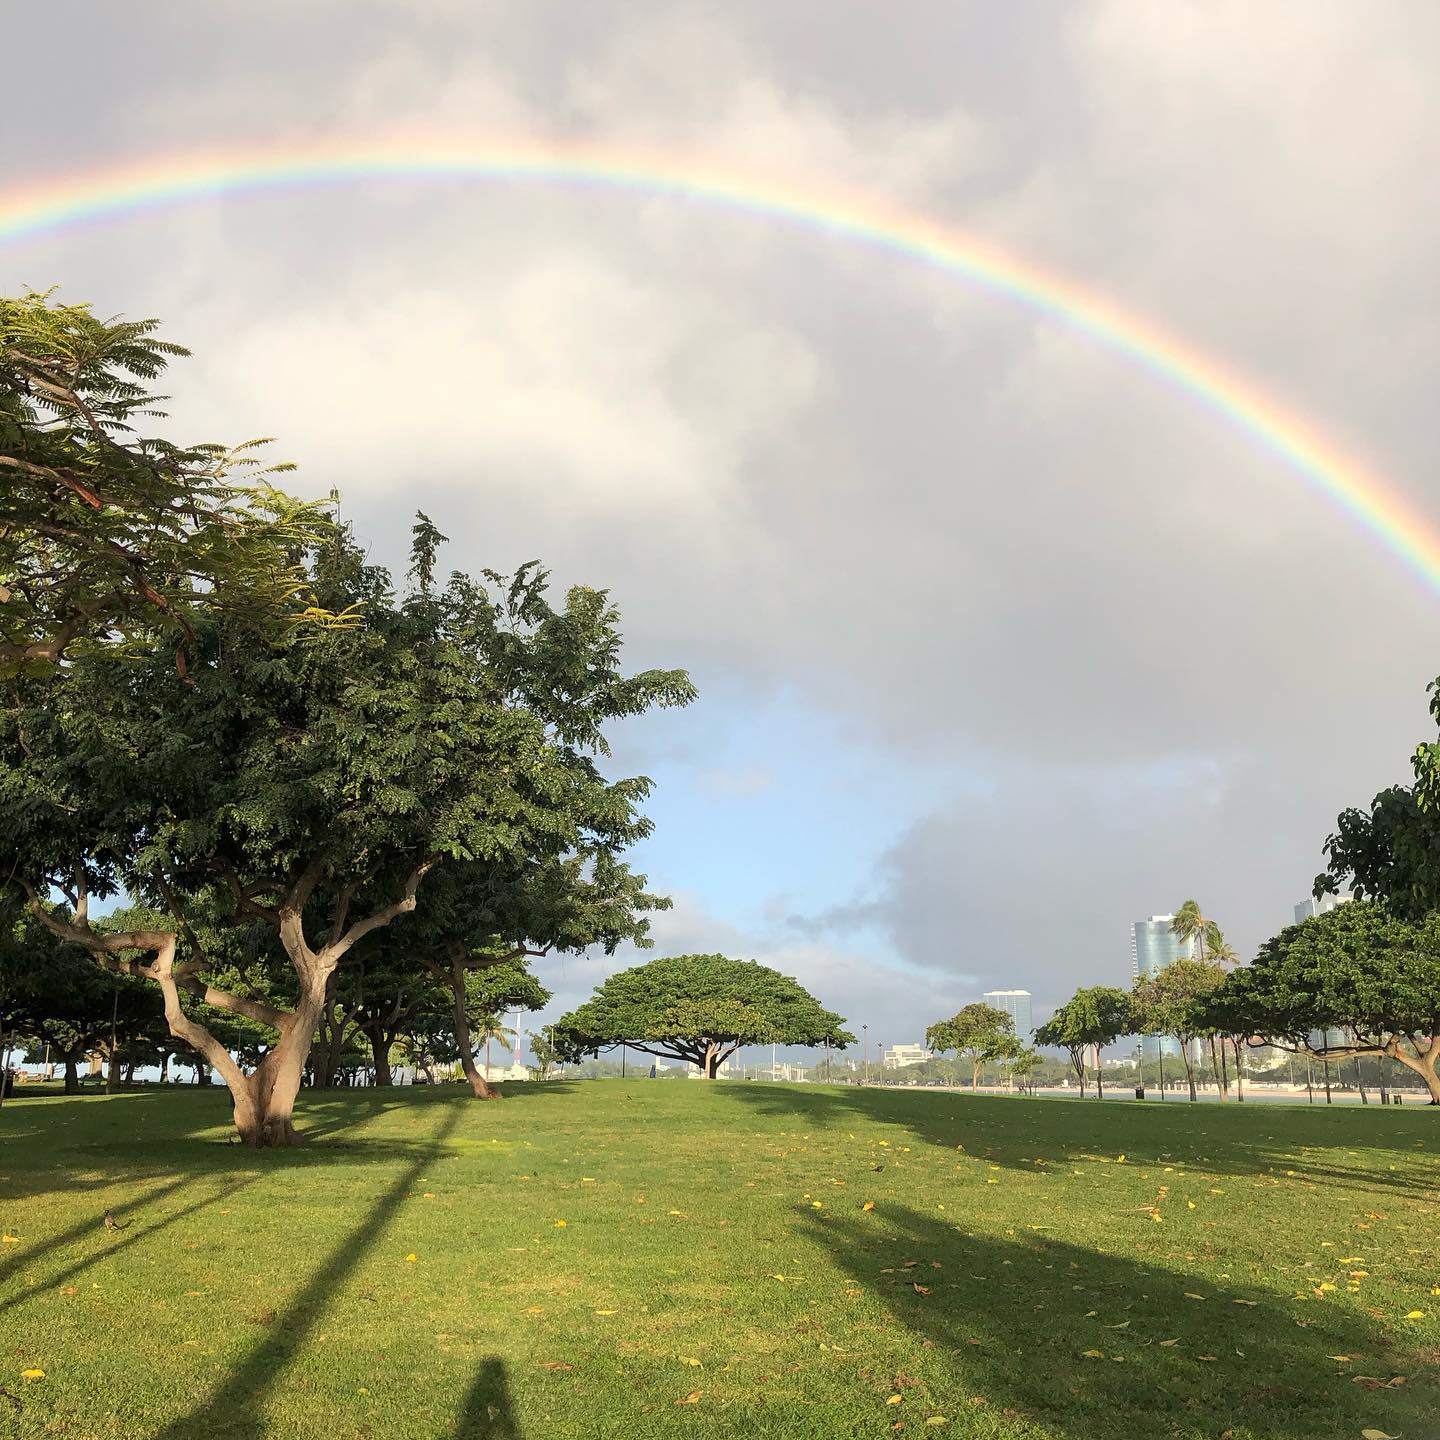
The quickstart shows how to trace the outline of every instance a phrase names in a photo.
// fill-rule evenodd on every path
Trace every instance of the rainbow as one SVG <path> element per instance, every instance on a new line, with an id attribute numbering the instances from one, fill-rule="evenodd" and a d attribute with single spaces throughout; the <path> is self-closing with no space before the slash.
<path id="1" fill-rule="evenodd" d="M 686 159 L 626 153 L 607 146 L 545 145 L 414 135 L 162 155 L 133 164 L 0 192 L 0 245 L 42 238 L 85 226 L 139 216 L 209 198 L 240 193 L 392 180 L 473 179 L 564 183 L 719 206 L 876 249 L 952 275 L 1077 330 L 1199 403 L 1272 453 L 1440 594 L 1440 529 L 1387 482 L 1247 379 L 1159 326 L 1064 277 L 999 249 L 961 230 L 841 192 L 823 192 L 702 168 Z"/>

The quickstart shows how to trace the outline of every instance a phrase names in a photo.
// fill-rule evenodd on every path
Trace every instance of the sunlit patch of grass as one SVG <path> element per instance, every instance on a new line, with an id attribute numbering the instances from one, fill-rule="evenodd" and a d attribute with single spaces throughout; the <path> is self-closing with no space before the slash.
<path id="1" fill-rule="evenodd" d="M 1440 1309 L 1440 1130 L 1427 1110 L 1321 1110 L 1052 1101 L 814 1087 L 640 1082 L 514 1087 L 503 1104 L 474 1104 L 458 1089 L 306 1095 L 302 1151 L 256 1154 L 228 1144 L 223 1093 L 157 1090 L 105 1100 L 22 1097 L 0 1113 L 0 1325 L 0 1434 L 181 1437 L 724 1436 L 827 1437 L 933 1433 L 993 1437 L 1140 1435 L 1278 1440 L 1357 1435 L 1366 1427 L 1420 1438 L 1440 1403 L 1433 1377 Z"/>

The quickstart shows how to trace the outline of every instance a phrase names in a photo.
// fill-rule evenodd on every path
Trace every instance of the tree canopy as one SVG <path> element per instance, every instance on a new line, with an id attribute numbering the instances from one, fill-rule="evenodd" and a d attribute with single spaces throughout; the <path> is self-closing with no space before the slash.
<path id="1" fill-rule="evenodd" d="M 1133 1020 L 1130 998 L 1121 990 L 1103 986 L 1080 988 L 1035 1033 L 1036 1042 L 1041 1045 L 1063 1048 L 1069 1053 L 1083 1097 L 1087 1078 L 1086 1053 L 1093 1049 L 1097 1052 L 1132 1030 Z M 1103 1069 L 1097 1062 L 1096 1071 L 1097 1097 L 1103 1097 Z"/>
<path id="2" fill-rule="evenodd" d="M 619 672 L 618 617 L 602 592 L 576 587 L 560 612 L 548 607 L 545 575 L 532 566 L 513 579 L 454 577 L 440 594 L 431 585 L 438 532 L 423 519 L 417 528 L 411 587 L 402 593 L 340 533 L 308 556 L 308 581 L 329 607 L 360 610 L 364 623 L 311 635 L 263 636 L 221 614 L 196 617 L 193 683 L 186 683 L 159 651 L 123 658 L 103 649 L 75 655 L 57 676 L 17 682 L 18 702 L 0 720 L 0 802 L 12 824 L 0 843 L 10 883 L 27 892 L 38 919 L 106 964 L 159 983 L 171 1032 L 204 1056 L 232 1089 L 239 1131 L 252 1143 L 292 1143 L 292 1103 L 335 972 L 360 943 L 417 906 L 421 883 L 439 866 L 462 866 L 476 888 L 510 895 L 538 868 L 552 887 L 616 872 L 616 853 L 649 829 L 638 809 L 650 786 L 642 776 L 606 781 L 597 766 L 607 720 L 661 704 L 684 704 L 693 692 L 682 671 Z M 293 1006 L 223 990 L 209 982 L 215 965 L 188 918 L 193 907 L 226 905 L 233 921 L 266 925 L 294 974 Z M 251 1075 L 187 1007 L 188 996 L 268 1027 L 278 1036 Z M 165 922 L 123 934 L 103 932 L 89 922 L 89 898 L 124 889 L 152 905 Z M 546 931 L 529 913 L 514 929 L 552 944 L 594 940 L 594 927 Z M 550 913 L 574 918 L 564 896 L 549 895 Z M 62 914 L 41 903 L 53 889 L 69 900 Z M 452 938 L 470 942 L 474 916 Z"/>
<path id="3" fill-rule="evenodd" d="M 1022 1047 L 1011 1016 L 1006 1012 L 986 1004 L 978 1002 L 965 1006 L 954 1016 L 930 1026 L 926 1032 L 926 1045 L 937 1053 L 952 1050 L 969 1059 L 972 1067 L 972 1089 L 978 1088 L 979 1073 L 986 1062 L 1016 1056 Z"/>
<path id="4" fill-rule="evenodd" d="M 1431 915 L 1420 926 L 1401 919 L 1377 903 L 1354 901 L 1285 929 L 1262 946 L 1253 964 L 1232 973 L 1214 997 L 1234 1025 L 1283 1047 L 1323 1058 L 1382 1055 L 1398 1061 L 1422 1078 L 1435 1104 L 1440 1102 L 1440 917 Z M 1336 1032 L 1349 1032 L 1353 1043 L 1329 1043 Z"/>
<path id="5" fill-rule="evenodd" d="M 551 1039 L 560 1058 L 572 1060 L 625 1044 L 649 1054 L 696 1064 L 707 1079 L 715 1079 L 719 1066 L 743 1044 L 764 1043 L 846 1046 L 854 1041 L 840 1016 L 827 1010 L 796 981 L 754 961 L 699 954 L 661 958 L 614 974 L 599 987 L 592 998 L 551 1026 Z"/>
<path id="6" fill-rule="evenodd" d="M 139 432 L 138 426 L 162 414 L 153 384 L 183 348 L 157 336 L 155 321 L 100 320 L 87 306 L 58 304 L 48 295 L 32 293 L 0 302 L 0 677 L 51 670 L 73 647 L 167 636 L 182 674 L 198 616 L 218 612 L 271 627 L 306 620 L 346 623 L 351 618 L 318 609 L 306 589 L 301 556 L 330 528 L 325 506 L 294 499 L 267 478 L 289 466 L 261 466 L 255 440 L 232 448 L 212 443 L 180 443 Z"/>

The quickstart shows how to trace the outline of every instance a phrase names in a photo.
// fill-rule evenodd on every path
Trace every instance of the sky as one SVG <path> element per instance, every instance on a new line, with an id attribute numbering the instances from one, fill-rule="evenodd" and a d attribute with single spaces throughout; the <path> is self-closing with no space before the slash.
<path id="1" fill-rule="evenodd" d="M 1337 812 L 1406 777 L 1437 668 L 1437 595 L 1273 455 L 1114 350 L 952 276 L 806 228 L 659 195 L 550 183 L 385 181 L 220 197 L 0 247 L 0 291 L 52 287 L 107 314 L 154 315 L 195 354 L 168 377 L 175 439 L 272 437 L 305 494 L 341 490 L 344 512 L 381 562 L 398 563 L 417 507 L 450 536 L 449 563 L 469 571 L 542 559 L 556 582 L 608 586 L 622 612 L 630 662 L 688 667 L 701 700 L 619 730 L 613 769 L 653 776 L 655 832 L 634 857 L 675 907 L 655 919 L 656 954 L 716 951 L 758 959 L 800 979 L 875 1043 L 909 1042 L 988 988 L 1030 988 L 1038 1021 L 1081 983 L 1129 984 L 1131 922 L 1196 897 L 1247 957 L 1308 892 Z M 976 236 L 1126 307 L 1227 363 L 1366 462 L 1421 511 L 1440 520 L 1433 386 L 1440 362 L 1438 9 L 1428 0 L 1031 0 L 1026 5 L 909 0 L 881 7 L 785 0 L 646 5 L 598 0 L 347 0 L 103 6 L 54 0 L 8 16 L 6 195 L 198 148 L 302 143 L 406 133 L 651 150 L 685 172 L 719 168 L 787 193 L 830 189 Z M 552 1019 L 633 954 L 547 959 Z"/>

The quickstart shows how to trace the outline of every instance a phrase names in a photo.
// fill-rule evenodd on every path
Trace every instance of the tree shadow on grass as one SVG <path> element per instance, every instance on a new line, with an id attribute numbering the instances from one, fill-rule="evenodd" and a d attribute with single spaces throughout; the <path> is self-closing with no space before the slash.
<path id="1" fill-rule="evenodd" d="M 22 1270 L 33 1271 L 38 1261 L 53 1252 L 74 1246 L 88 1236 L 92 1242 L 91 1253 L 48 1274 L 43 1282 L 36 1282 L 0 1300 L 0 1313 L 78 1276 L 94 1265 L 229 1196 L 254 1181 L 248 1180 L 227 1184 L 213 1193 L 180 1206 L 166 1209 L 157 1220 L 140 1213 L 192 1187 L 196 1181 L 182 1179 L 163 1185 L 113 1209 L 91 1214 L 65 1231 L 15 1257 L 0 1267 L 0 1284 Z M 113 1232 L 104 1224 L 107 1213 L 117 1222 Z"/>
<path id="2" fill-rule="evenodd" d="M 222 1385 L 191 1410 L 157 1432 L 154 1440 L 263 1440 L 269 1431 L 264 1411 L 267 1396 L 289 1362 L 298 1354 L 344 1282 L 385 1230 L 425 1170 L 441 1155 L 463 1112 L 455 1106 L 444 1115 L 437 1131 L 409 1150 L 409 1158 L 402 1171 L 311 1274 L 299 1295 L 267 1325 L 262 1338 Z"/>
<path id="3" fill-rule="evenodd" d="M 524 1440 L 510 1392 L 507 1371 L 504 1361 L 495 1356 L 481 1363 L 462 1403 L 450 1440 Z"/>
<path id="4" fill-rule="evenodd" d="M 1424 1157 L 1423 1169 L 1378 1169 L 1364 1157 L 1367 1150 L 1412 1151 L 1417 1141 L 1434 1140 L 1433 1113 L 1313 1112 L 1258 1105 L 1249 1107 L 1139 1102 L 1132 1100 L 1094 1101 L 973 1095 L 964 1092 L 758 1084 L 726 1086 L 726 1092 L 752 1108 L 807 1129 L 843 1128 L 856 1118 L 903 1127 L 924 1142 L 1032 1173 L 1067 1168 L 1078 1160 L 1110 1159 L 1123 1152 L 1130 1164 L 1187 1165 L 1224 1174 L 1266 1176 L 1282 1184 L 1309 1181 L 1340 1187 L 1434 1194 L 1436 1180 L 1427 1149 L 1413 1152 Z M 1357 1153 L 1354 1165 L 1338 1163 L 1350 1150 Z"/>
<path id="5" fill-rule="evenodd" d="M 1417 1438 L 1435 1434 L 1436 1387 L 1422 1356 L 1385 1334 L 1370 1318 L 1337 1300 L 1295 1302 L 1293 1314 L 1272 1293 L 1238 1288 L 1222 1291 L 1194 1276 L 1044 1238 L 977 1237 L 905 1206 L 881 1205 L 871 1217 L 824 1217 L 802 1210 L 812 1237 L 858 1285 L 883 1302 L 888 1317 L 862 1340 L 870 1380 L 905 1397 L 903 1419 L 942 1413 L 957 1427 L 976 1412 L 1035 1422 L 1045 1434 L 1091 1440 L 1106 1436 L 1212 1437 L 1229 1434 L 1240 1440 L 1299 1440 L 1358 1435 L 1365 1426 Z M 863 1331 L 851 1330 L 848 1349 Z M 1408 1383 L 1388 1385 L 1397 1373 Z"/>

